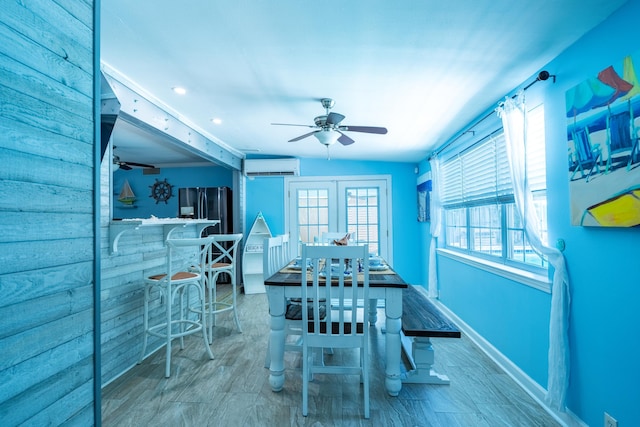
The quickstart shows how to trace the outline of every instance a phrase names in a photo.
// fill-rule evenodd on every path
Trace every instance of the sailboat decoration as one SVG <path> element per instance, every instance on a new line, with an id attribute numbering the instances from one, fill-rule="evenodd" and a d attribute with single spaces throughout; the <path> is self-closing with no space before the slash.
<path id="1" fill-rule="evenodd" d="M 131 188 L 129 182 L 128 184 L 128 180 L 125 179 L 122 189 L 118 197 L 118 200 L 122 203 L 129 206 L 133 205 L 133 204 L 136 199 L 136 197 Z"/>

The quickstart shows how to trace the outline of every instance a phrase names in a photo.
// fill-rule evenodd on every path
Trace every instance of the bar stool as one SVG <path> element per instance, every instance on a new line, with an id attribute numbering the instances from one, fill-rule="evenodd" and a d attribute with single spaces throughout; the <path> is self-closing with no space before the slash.
<path id="1" fill-rule="evenodd" d="M 237 312 L 236 303 L 237 293 L 236 276 L 237 254 L 239 244 L 243 237 L 242 233 L 235 234 L 221 234 L 208 236 L 212 244 L 209 260 L 203 269 L 208 296 L 208 300 L 205 304 L 209 338 L 209 344 L 213 339 L 213 327 L 216 322 L 216 315 L 228 311 L 233 311 L 235 321 L 238 331 L 242 332 Z M 231 302 L 218 300 L 217 293 L 217 283 L 218 277 L 223 273 L 229 274 L 232 288 L 232 298 Z"/>
<path id="2" fill-rule="evenodd" d="M 184 349 L 184 337 L 193 333 L 202 332 L 206 351 L 210 359 L 214 359 L 209 344 L 204 316 L 196 319 L 185 317 L 185 309 L 191 305 L 189 300 L 186 306 L 184 302 L 185 296 L 189 299 L 191 289 L 196 292 L 201 311 L 205 311 L 204 277 L 201 273 L 193 270 L 191 266 L 199 264 L 207 259 L 207 255 L 211 249 L 211 238 L 187 238 L 183 239 L 166 239 L 167 251 L 165 273 L 153 275 L 145 279 L 144 300 L 144 335 L 142 352 L 138 363 L 141 363 L 145 355 L 149 335 L 164 338 L 166 347 L 166 356 L 165 377 L 170 377 L 171 363 L 171 348 L 173 339 L 180 338 L 180 348 Z M 149 305 L 151 293 L 155 288 L 159 289 L 161 297 L 160 301 L 165 307 L 165 319 L 157 325 L 149 326 Z M 179 313 L 174 313 L 173 306 L 175 302 L 179 302 Z"/>

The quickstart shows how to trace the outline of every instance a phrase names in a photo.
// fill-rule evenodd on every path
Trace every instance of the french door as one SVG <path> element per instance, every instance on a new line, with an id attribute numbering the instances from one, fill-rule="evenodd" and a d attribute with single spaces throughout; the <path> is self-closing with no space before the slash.
<path id="1" fill-rule="evenodd" d="M 301 244 L 320 241 L 324 232 L 351 233 L 351 239 L 357 243 L 368 243 L 370 253 L 378 254 L 391 263 L 392 259 L 391 237 L 391 207 L 389 190 L 391 177 L 387 176 L 360 177 L 348 177 L 284 178 L 287 197 L 287 205 L 285 211 L 285 217 L 293 248 L 297 248 L 299 254 Z"/>

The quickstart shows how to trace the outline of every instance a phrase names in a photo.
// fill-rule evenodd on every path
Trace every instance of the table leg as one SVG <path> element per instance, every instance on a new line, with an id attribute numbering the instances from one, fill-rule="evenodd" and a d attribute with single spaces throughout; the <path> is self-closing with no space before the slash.
<path id="1" fill-rule="evenodd" d="M 385 336 L 386 346 L 386 353 L 385 384 L 387 391 L 390 396 L 397 396 L 402 388 L 401 374 L 400 370 L 401 356 L 401 339 L 400 335 L 401 327 L 402 305 L 402 289 L 392 289 L 390 288 L 386 290 L 387 297 L 385 302 L 386 324 L 386 332 Z"/>
<path id="2" fill-rule="evenodd" d="M 284 386 L 284 367 L 285 327 L 285 313 L 286 303 L 284 293 L 284 287 L 280 286 L 268 287 L 267 292 L 269 303 L 269 310 L 271 317 L 270 346 L 270 371 L 269 382 L 273 391 L 278 392 L 282 390 Z"/>
<path id="3" fill-rule="evenodd" d="M 373 298 L 369 300 L 369 322 L 370 326 L 374 326 L 377 322 L 377 310 L 378 300 L 379 299 Z"/>

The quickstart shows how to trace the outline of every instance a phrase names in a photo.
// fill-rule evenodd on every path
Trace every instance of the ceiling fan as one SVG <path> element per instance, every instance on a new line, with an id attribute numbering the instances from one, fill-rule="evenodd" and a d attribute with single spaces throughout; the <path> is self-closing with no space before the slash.
<path id="1" fill-rule="evenodd" d="M 119 156 L 118 156 L 114 154 L 113 157 L 113 164 L 117 166 L 119 168 L 123 170 L 130 170 L 134 167 L 148 168 L 155 169 L 155 166 L 147 164 L 132 162 L 121 161 Z"/>
<path id="2" fill-rule="evenodd" d="M 342 132 L 359 132 L 377 134 L 387 134 L 387 129 L 383 127 L 340 125 L 346 116 L 341 114 L 328 111 L 335 105 L 335 101 L 330 98 L 322 98 L 321 103 L 325 110 L 325 115 L 318 116 L 314 118 L 315 125 L 304 125 L 280 123 L 272 123 L 272 125 L 295 126 L 299 126 L 315 128 L 315 130 L 292 139 L 287 142 L 293 142 L 301 140 L 309 136 L 313 135 L 324 145 L 328 147 L 337 141 L 344 145 L 349 145 L 356 142 Z"/>

